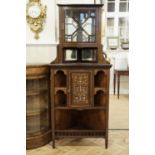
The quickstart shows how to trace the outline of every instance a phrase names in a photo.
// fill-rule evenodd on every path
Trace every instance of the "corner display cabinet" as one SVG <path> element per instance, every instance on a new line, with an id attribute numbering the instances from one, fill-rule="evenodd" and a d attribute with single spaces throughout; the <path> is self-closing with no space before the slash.
<path id="1" fill-rule="evenodd" d="M 51 122 L 49 98 L 49 66 L 45 65 L 27 65 L 26 70 L 26 148 L 29 149 L 38 147 L 48 143 L 51 139 L 51 131 L 50 122 Z"/>
<path id="2" fill-rule="evenodd" d="M 65 137 L 76 137 L 80 138 L 85 137 L 94 137 L 105 138 L 105 147 L 108 148 L 108 122 L 109 100 L 109 73 L 111 65 L 106 59 L 106 56 L 102 50 L 103 48 L 101 44 L 101 20 L 102 4 L 95 5 L 91 4 L 92 5 L 64 5 L 59 5 L 59 44 L 57 50 L 57 57 L 55 61 L 50 64 L 50 85 L 51 91 L 50 91 L 52 110 L 52 132 L 53 148 L 55 148 L 55 139 Z"/>

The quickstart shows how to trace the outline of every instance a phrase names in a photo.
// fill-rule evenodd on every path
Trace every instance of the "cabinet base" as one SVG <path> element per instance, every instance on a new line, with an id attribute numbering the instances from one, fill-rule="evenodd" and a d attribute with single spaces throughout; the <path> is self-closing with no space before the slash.
<path id="1" fill-rule="evenodd" d="M 44 145 L 50 142 L 51 140 L 51 131 L 49 131 L 43 134 L 38 136 L 32 137 L 26 139 L 26 149 L 33 149 Z"/>

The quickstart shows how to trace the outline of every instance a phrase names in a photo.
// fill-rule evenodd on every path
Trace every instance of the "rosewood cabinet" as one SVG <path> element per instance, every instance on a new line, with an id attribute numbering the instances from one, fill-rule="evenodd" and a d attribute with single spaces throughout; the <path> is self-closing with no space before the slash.
<path id="1" fill-rule="evenodd" d="M 27 149 L 38 147 L 48 143 L 51 139 L 53 142 L 53 148 L 55 148 L 55 138 L 70 137 L 92 137 L 105 138 L 105 147 L 108 148 L 108 137 L 109 89 L 110 70 L 111 64 L 106 60 L 106 56 L 102 49 L 103 49 L 101 42 L 101 19 L 102 5 L 96 5 L 92 4 L 86 5 L 64 5 L 59 5 L 59 44 L 57 48 L 57 57 L 51 64 L 45 65 L 27 65 L 26 72 L 27 88 L 26 93 L 26 117 L 27 125 L 26 123 L 27 139 Z"/>
<path id="2" fill-rule="evenodd" d="M 51 118 L 50 112 L 49 89 L 49 67 L 46 65 L 27 65 L 26 70 L 26 148 L 29 149 L 38 147 L 43 145 L 47 143 L 51 140 Z"/>
<path id="3" fill-rule="evenodd" d="M 51 91 L 50 91 L 52 110 L 52 136 L 53 146 L 55 149 L 55 139 L 65 137 L 92 137 L 105 138 L 105 147 L 108 148 L 108 123 L 109 101 L 109 73 L 111 65 L 106 59 L 106 56 L 102 50 L 103 48 L 101 44 L 101 17 L 102 5 L 64 5 L 59 5 L 59 44 L 57 50 L 57 57 L 55 61 L 50 64 L 50 85 Z"/>

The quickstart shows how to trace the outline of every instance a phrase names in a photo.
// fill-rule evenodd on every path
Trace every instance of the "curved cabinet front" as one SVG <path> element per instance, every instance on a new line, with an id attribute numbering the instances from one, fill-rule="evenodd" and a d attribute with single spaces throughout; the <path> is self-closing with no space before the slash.
<path id="1" fill-rule="evenodd" d="M 49 70 L 48 66 L 44 65 L 27 65 L 26 70 L 26 148 L 29 149 L 35 148 L 46 144 L 51 140 L 51 125 L 50 116 L 51 118 L 50 111 L 49 92 Z"/>

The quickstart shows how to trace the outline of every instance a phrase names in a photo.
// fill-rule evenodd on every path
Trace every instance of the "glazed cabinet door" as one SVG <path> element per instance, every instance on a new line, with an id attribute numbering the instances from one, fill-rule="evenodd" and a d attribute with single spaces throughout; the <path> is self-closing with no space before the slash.
<path id="1" fill-rule="evenodd" d="M 92 77 L 92 72 L 88 70 L 70 70 L 69 73 L 69 82 L 68 91 L 69 103 L 69 107 L 88 107 L 92 105 L 92 94 L 91 96 L 92 88 L 92 81 L 91 83 Z"/>
<path id="2" fill-rule="evenodd" d="M 64 37 L 64 42 L 67 43 L 77 43 L 75 42 L 84 43 L 94 43 L 96 42 L 97 16 L 97 9 L 93 7 L 86 8 L 86 7 L 75 8 L 71 7 L 66 7 L 68 8 L 63 8 L 63 14 L 61 17 L 62 19 L 61 21 L 63 25 L 65 22 L 63 30 L 64 32 L 62 33 Z M 62 16 L 63 16 L 64 16 L 63 19 Z"/>
<path id="3" fill-rule="evenodd" d="M 31 66 L 27 66 L 26 71 L 26 148 L 29 149 L 36 148 L 46 144 L 51 140 L 51 117 L 50 119 L 51 114 L 49 96 L 50 89 L 49 86 L 49 71 L 48 66 L 35 66 L 29 65 Z"/>

